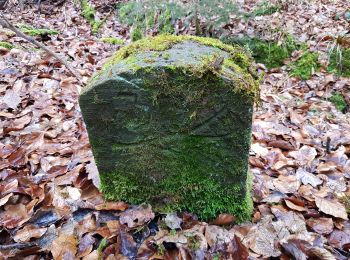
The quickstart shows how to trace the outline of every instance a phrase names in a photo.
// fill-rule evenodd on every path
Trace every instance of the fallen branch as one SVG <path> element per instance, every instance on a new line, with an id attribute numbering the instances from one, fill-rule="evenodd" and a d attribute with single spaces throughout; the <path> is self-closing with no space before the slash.
<path id="1" fill-rule="evenodd" d="M 43 44 L 39 42 L 33 38 L 27 35 L 11 24 L 3 15 L 4 14 L 0 14 L 0 25 L 4 28 L 6 28 L 14 32 L 18 36 L 22 38 L 42 49 L 62 63 L 68 69 L 70 73 L 74 76 L 82 83 L 82 78 L 78 71 L 77 71 L 71 66 L 67 60 L 62 57 L 51 50 Z"/>

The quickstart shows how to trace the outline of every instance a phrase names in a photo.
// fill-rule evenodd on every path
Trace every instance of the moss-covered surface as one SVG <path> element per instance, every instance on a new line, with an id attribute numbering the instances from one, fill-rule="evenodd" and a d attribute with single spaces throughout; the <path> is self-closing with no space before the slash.
<path id="1" fill-rule="evenodd" d="M 284 61 L 290 57 L 293 51 L 294 51 L 303 47 L 296 42 L 292 36 L 287 36 L 281 44 L 274 42 L 270 41 L 266 41 L 256 38 L 244 37 L 240 38 L 234 37 L 227 37 L 223 39 L 223 42 L 230 44 L 237 44 L 245 48 L 250 51 L 255 60 L 259 63 L 265 64 L 267 68 L 274 68 L 281 67 L 284 63 Z"/>
<path id="2" fill-rule="evenodd" d="M 58 33 L 58 31 L 49 29 L 41 28 L 35 28 L 29 25 L 25 24 L 17 24 L 16 26 L 24 33 L 29 35 L 32 36 L 38 36 L 53 35 L 57 35 Z"/>
<path id="3" fill-rule="evenodd" d="M 82 11 L 82 15 L 89 23 L 91 27 L 92 33 L 95 34 L 97 33 L 103 24 L 104 24 L 105 20 L 103 18 L 102 20 L 96 19 L 96 11 L 94 7 L 87 1 L 89 0 L 80 0 L 80 4 Z"/>
<path id="4" fill-rule="evenodd" d="M 0 42 L 0 47 L 7 48 L 5 49 L 10 49 L 14 48 L 14 45 L 11 44 L 7 42 L 1 41 Z"/>
<path id="5" fill-rule="evenodd" d="M 202 219 L 206 220 L 214 218 L 220 213 L 230 213 L 235 215 L 239 221 L 249 219 L 252 209 L 252 203 L 249 192 L 251 181 L 247 175 L 253 102 L 257 99 L 259 88 L 259 81 L 256 77 L 251 59 L 240 48 L 226 45 L 216 40 L 186 36 L 161 36 L 142 40 L 121 49 L 92 81 L 80 96 L 79 101 L 87 128 L 94 155 L 101 176 L 101 189 L 108 200 L 121 200 L 136 204 L 146 202 L 151 203 L 156 210 L 161 212 L 185 210 L 195 213 Z"/>
<path id="6" fill-rule="evenodd" d="M 147 37 L 122 48 L 106 62 L 101 71 L 93 76 L 89 85 L 93 87 L 93 81 L 108 70 L 115 64 L 123 60 L 127 68 L 131 69 L 135 72 L 142 67 L 137 66 L 135 55 L 138 53 L 149 51 L 162 52 L 171 49 L 175 44 L 187 41 L 192 41 L 207 46 L 219 49 L 229 54 L 229 58 L 224 60 L 222 65 L 219 69 L 215 65 L 216 56 L 214 55 L 204 58 L 200 64 L 195 66 L 185 66 L 183 69 L 187 70 L 200 76 L 210 73 L 218 74 L 223 73 L 231 80 L 234 82 L 232 85 L 234 91 L 242 92 L 249 98 L 259 101 L 259 83 L 264 75 L 257 75 L 253 62 L 253 60 L 245 50 L 237 45 L 228 45 L 216 39 L 186 35 L 177 36 L 173 35 L 161 35 L 156 37 Z M 175 67 L 169 64 L 168 69 L 172 69 Z M 228 73 L 236 70 L 239 73 Z M 161 54 L 165 57 L 168 53 Z M 157 57 L 157 53 L 153 54 Z"/>
<path id="7" fill-rule="evenodd" d="M 115 45 L 122 45 L 126 42 L 122 39 L 113 37 L 104 37 L 100 39 L 102 42 Z"/>
<path id="8" fill-rule="evenodd" d="M 274 13 L 279 11 L 281 9 L 280 6 L 272 4 L 270 1 L 264 1 L 260 3 L 254 9 L 252 13 L 248 14 L 246 17 L 262 16 L 266 15 L 270 15 Z"/>
<path id="9" fill-rule="evenodd" d="M 338 110 L 342 112 L 345 112 L 347 108 L 347 104 L 345 100 L 343 95 L 339 92 L 336 92 L 332 94 L 332 95 L 329 99 L 329 101 L 333 103 Z"/>
<path id="10" fill-rule="evenodd" d="M 328 71 L 335 73 L 341 76 L 350 77 L 350 49 L 348 48 L 341 48 L 337 51 L 333 51 L 330 55 L 330 60 L 328 68 Z"/>
<path id="11" fill-rule="evenodd" d="M 318 53 L 314 53 L 307 51 L 305 51 L 297 61 L 293 62 L 291 62 L 288 66 L 290 70 L 290 75 L 295 77 L 299 77 L 304 80 L 305 80 L 309 79 L 312 75 L 314 73 L 320 68 L 320 64 L 318 62 L 318 57 L 319 57 Z"/>

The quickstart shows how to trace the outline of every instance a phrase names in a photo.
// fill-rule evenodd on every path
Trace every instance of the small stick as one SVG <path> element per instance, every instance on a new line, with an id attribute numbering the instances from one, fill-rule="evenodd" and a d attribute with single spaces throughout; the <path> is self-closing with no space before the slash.
<path id="1" fill-rule="evenodd" d="M 5 28 L 9 29 L 12 31 L 16 33 L 16 35 L 24 39 L 42 49 L 48 53 L 62 63 L 68 69 L 71 74 L 77 78 L 80 83 L 82 83 L 82 78 L 78 71 L 77 71 L 69 64 L 67 60 L 66 60 L 62 57 L 51 50 L 43 44 L 39 42 L 33 38 L 27 35 L 18 29 L 9 22 L 3 15 L 4 14 L 0 14 L 0 25 Z"/>

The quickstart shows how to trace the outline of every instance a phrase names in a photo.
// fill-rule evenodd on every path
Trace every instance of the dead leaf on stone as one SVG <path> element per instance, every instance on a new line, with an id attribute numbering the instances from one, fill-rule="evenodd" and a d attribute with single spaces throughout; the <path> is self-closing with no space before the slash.
<path id="1" fill-rule="evenodd" d="M 319 209 L 321 211 L 329 215 L 346 220 L 348 220 L 348 218 L 347 213 L 345 208 L 340 202 L 333 200 L 325 199 L 327 198 L 316 197 L 315 199 L 316 205 Z"/>

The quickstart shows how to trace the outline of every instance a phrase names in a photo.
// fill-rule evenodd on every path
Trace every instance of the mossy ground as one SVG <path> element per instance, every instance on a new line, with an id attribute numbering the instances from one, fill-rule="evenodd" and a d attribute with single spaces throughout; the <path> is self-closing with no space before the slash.
<path id="1" fill-rule="evenodd" d="M 122 45 L 126 42 L 122 39 L 113 37 L 104 37 L 100 39 L 102 42 L 111 44 L 116 45 Z"/>
<path id="2" fill-rule="evenodd" d="M 343 95 L 341 93 L 337 92 L 335 92 L 329 99 L 329 101 L 333 103 L 338 110 L 344 113 L 346 110 L 348 106 L 345 100 Z"/>
<path id="3" fill-rule="evenodd" d="M 290 75 L 295 77 L 299 77 L 304 80 L 305 80 L 309 79 L 312 75 L 314 73 L 320 68 L 320 64 L 318 62 L 318 57 L 319 57 L 318 53 L 314 53 L 307 51 L 305 51 L 297 61 L 289 63 L 288 66 L 290 70 Z"/>
<path id="4" fill-rule="evenodd" d="M 38 36 L 53 35 L 57 35 L 59 31 L 48 29 L 35 28 L 29 25 L 25 24 L 17 24 L 16 26 L 24 33 L 29 35 L 32 36 Z"/>
<path id="5" fill-rule="evenodd" d="M 14 45 L 11 44 L 7 42 L 1 41 L 0 42 L 0 47 L 7 48 L 5 49 L 10 49 L 14 48 Z"/>
<path id="6" fill-rule="evenodd" d="M 339 51 L 335 51 L 331 53 L 330 58 L 329 66 L 328 67 L 328 71 L 335 73 L 341 76 L 350 77 L 350 49 L 348 48 L 340 48 Z"/>
<path id="7" fill-rule="evenodd" d="M 87 1 L 89 0 L 80 0 L 80 4 L 82 11 L 82 15 L 89 23 L 91 27 L 92 33 L 95 34 L 97 33 L 103 24 L 104 24 L 105 20 L 102 20 L 96 19 L 96 11 L 92 5 Z"/>
<path id="8" fill-rule="evenodd" d="M 284 61 L 291 56 L 292 52 L 296 50 L 301 48 L 302 46 L 296 42 L 292 36 L 287 36 L 281 44 L 274 42 L 270 41 L 266 41 L 256 38 L 245 37 L 241 38 L 237 38 L 227 37 L 222 40 L 228 44 L 237 44 L 247 49 L 251 53 L 255 60 L 259 63 L 265 64 L 266 68 L 275 68 L 280 67 L 284 65 Z"/>

